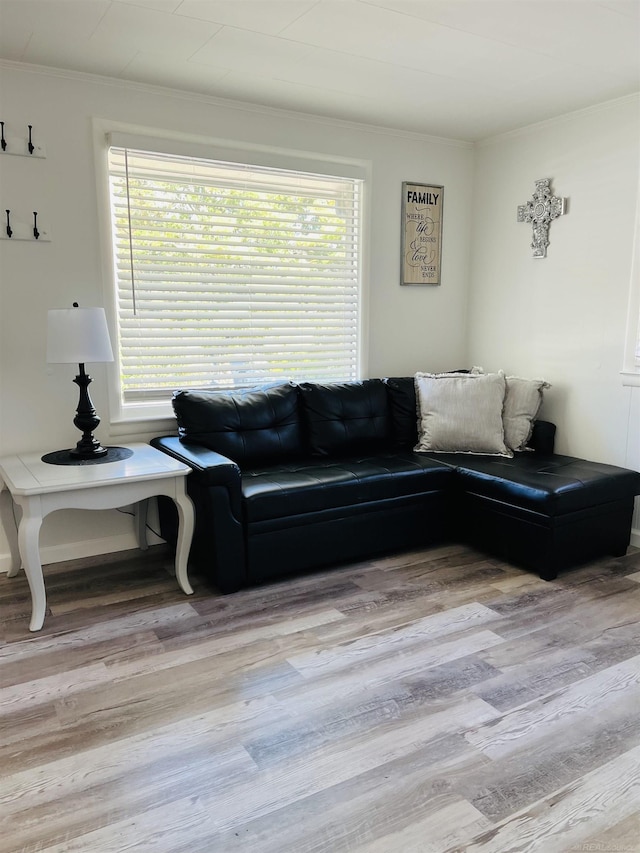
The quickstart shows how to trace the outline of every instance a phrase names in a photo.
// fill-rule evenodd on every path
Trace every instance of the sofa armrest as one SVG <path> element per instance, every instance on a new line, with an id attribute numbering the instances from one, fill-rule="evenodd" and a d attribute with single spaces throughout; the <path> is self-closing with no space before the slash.
<path id="1" fill-rule="evenodd" d="M 227 457 L 198 445 L 185 443 L 175 436 L 165 436 L 152 439 L 151 445 L 188 465 L 193 470 L 187 477 L 186 489 L 195 507 L 196 522 L 190 557 L 202 571 L 206 573 L 222 592 L 232 592 L 243 586 L 246 581 L 244 536 L 241 500 L 241 473 L 237 464 Z M 159 497 L 158 502 L 162 536 L 173 545 L 177 535 L 176 509 L 172 501 Z"/>
<path id="2" fill-rule="evenodd" d="M 165 436 L 152 439 L 151 445 L 184 463 L 191 467 L 197 480 L 204 486 L 215 485 L 220 485 L 239 488 L 241 480 L 240 468 L 233 460 L 207 448 L 198 445 L 186 443 L 176 436 Z"/>
<path id="3" fill-rule="evenodd" d="M 546 454 L 552 454 L 554 451 L 555 435 L 556 431 L 556 425 L 550 422 L 540 420 L 534 422 L 532 435 L 528 445 L 537 453 Z"/>

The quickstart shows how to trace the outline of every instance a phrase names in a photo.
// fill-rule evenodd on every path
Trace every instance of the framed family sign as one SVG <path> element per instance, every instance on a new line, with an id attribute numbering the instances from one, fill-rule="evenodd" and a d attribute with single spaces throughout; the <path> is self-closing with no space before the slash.
<path id="1" fill-rule="evenodd" d="M 401 279 L 401 285 L 441 285 L 442 228 L 444 187 L 440 185 L 422 184 L 403 182 L 402 189 Z"/>

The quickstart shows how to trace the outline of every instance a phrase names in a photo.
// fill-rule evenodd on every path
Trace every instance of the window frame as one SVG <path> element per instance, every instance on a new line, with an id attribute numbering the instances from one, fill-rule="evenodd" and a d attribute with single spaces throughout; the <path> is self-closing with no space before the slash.
<path id="1" fill-rule="evenodd" d="M 370 162 L 291 150 L 165 131 L 98 119 L 93 119 L 93 128 L 102 258 L 104 302 L 114 346 L 115 363 L 107 365 L 109 414 L 112 435 L 144 434 L 145 428 L 158 428 L 160 421 L 168 428 L 175 426 L 170 396 L 165 400 L 124 402 L 120 379 L 121 371 L 118 341 L 119 331 L 115 253 L 112 241 L 108 154 L 110 146 L 135 148 L 163 153 L 294 170 L 362 179 L 360 261 L 356 365 L 358 378 L 363 377 L 368 357 L 368 336 L 365 318 L 368 314 L 368 257 Z"/>

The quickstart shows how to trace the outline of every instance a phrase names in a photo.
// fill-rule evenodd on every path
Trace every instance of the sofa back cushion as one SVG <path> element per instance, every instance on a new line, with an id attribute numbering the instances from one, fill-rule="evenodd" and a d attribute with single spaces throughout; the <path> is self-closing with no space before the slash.
<path id="1" fill-rule="evenodd" d="M 390 422 L 386 389 L 381 379 L 337 383 L 301 383 L 299 387 L 303 412 L 310 449 L 313 455 L 337 455 L 353 452 L 371 452 L 388 446 L 390 442 Z"/>
<path id="2" fill-rule="evenodd" d="M 414 376 L 408 377 L 389 377 L 384 380 L 387 392 L 390 417 L 392 438 L 395 444 L 401 447 L 412 448 L 416 445 L 418 439 L 417 410 L 415 383 Z"/>
<path id="3" fill-rule="evenodd" d="M 175 393 L 172 401 L 178 424 L 179 435 L 182 440 L 206 447 L 232 459 L 241 466 L 250 463 L 275 461 L 302 455 L 302 433 L 299 413 L 297 388 L 293 383 L 288 383 L 275 386 L 232 391 L 184 390 Z"/>

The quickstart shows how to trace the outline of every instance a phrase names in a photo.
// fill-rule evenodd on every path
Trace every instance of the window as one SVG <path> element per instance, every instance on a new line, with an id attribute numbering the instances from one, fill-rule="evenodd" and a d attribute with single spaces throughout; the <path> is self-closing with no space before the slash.
<path id="1" fill-rule="evenodd" d="M 173 389 L 200 387 L 224 388 L 253 385 L 283 379 L 327 381 L 352 379 L 358 377 L 362 179 L 168 154 L 111 145 L 108 155 L 121 395 L 125 405 L 169 398 Z"/>

